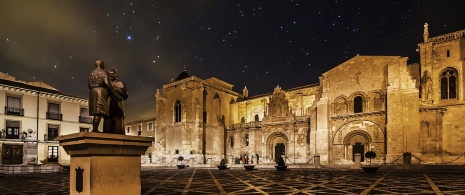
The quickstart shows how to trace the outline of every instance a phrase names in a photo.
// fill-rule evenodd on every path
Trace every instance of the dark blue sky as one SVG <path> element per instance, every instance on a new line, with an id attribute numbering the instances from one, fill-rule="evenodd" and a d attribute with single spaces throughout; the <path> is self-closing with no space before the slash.
<path id="1" fill-rule="evenodd" d="M 245 85 L 249 90 L 249 95 L 257 95 L 270 92 L 278 85 L 285 89 L 316 83 L 321 74 L 356 55 L 393 55 L 409 57 L 409 63 L 418 63 L 417 44 L 422 42 L 423 24 L 429 23 L 430 37 L 465 29 L 465 15 L 455 1 L 327 1 L 292 1 L 288 0 L 266 1 L 243 0 L 237 1 L 212 0 L 208 1 L 139 1 L 18 1 L 0 0 L 0 71 L 27 81 L 43 81 L 64 92 L 87 97 L 88 91 L 86 86 L 88 73 L 93 69 L 93 62 L 98 59 L 105 61 L 108 68 L 114 66 L 120 70 L 120 79 L 126 83 L 130 96 L 126 103 L 127 121 L 154 116 L 155 108 L 154 93 L 182 71 L 185 64 L 188 74 L 203 78 L 216 77 L 234 85 L 234 90 L 240 92 Z"/>

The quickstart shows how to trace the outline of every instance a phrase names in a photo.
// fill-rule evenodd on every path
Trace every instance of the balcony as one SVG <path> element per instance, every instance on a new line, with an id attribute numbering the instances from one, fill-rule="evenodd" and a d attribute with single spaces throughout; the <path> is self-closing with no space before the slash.
<path id="1" fill-rule="evenodd" d="M 262 121 L 251 121 L 253 122 L 243 123 L 238 123 L 231 125 L 228 126 L 228 129 L 233 130 L 239 129 L 254 128 L 261 128 L 262 124 Z"/>
<path id="2" fill-rule="evenodd" d="M 61 113 L 47 112 L 46 113 L 46 117 L 47 119 L 56 120 L 60 120 L 61 122 L 62 118 L 62 114 Z"/>
<path id="3" fill-rule="evenodd" d="M 82 123 L 92 124 L 92 117 L 86 116 L 79 116 L 79 122 Z"/>
<path id="4" fill-rule="evenodd" d="M 22 108 L 18 108 L 5 106 L 5 114 L 9 115 L 24 116 L 24 109 Z"/>

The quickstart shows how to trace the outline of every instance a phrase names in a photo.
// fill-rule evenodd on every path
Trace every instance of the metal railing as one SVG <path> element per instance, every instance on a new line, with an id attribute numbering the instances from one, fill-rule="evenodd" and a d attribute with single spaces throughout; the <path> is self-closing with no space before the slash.
<path id="1" fill-rule="evenodd" d="M 5 114 L 10 115 L 24 116 L 24 109 L 22 108 L 11 107 L 5 106 Z"/>
<path id="2" fill-rule="evenodd" d="M 85 123 L 92 124 L 92 117 L 84 116 L 79 116 L 79 122 L 81 123 Z"/>
<path id="3" fill-rule="evenodd" d="M 61 122 L 62 118 L 62 114 L 61 113 L 47 112 L 46 113 L 46 117 L 47 119 L 56 120 L 60 120 Z"/>

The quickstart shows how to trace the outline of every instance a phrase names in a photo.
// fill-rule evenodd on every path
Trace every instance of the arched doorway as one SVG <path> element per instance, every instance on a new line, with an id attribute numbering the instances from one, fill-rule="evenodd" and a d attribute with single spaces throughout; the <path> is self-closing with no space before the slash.
<path id="1" fill-rule="evenodd" d="M 370 135 L 365 131 L 360 130 L 356 130 L 349 133 L 345 136 L 344 140 L 345 154 L 344 156 L 347 158 L 351 158 L 352 162 L 354 161 L 354 155 L 358 153 L 362 155 L 361 161 L 364 162 L 364 156 L 365 152 L 370 151 L 370 147 L 371 139 Z"/>
<path id="2" fill-rule="evenodd" d="M 267 139 L 266 150 L 266 157 L 268 157 L 276 162 L 277 162 L 279 158 L 283 155 L 285 156 L 287 154 L 288 148 L 286 147 L 288 144 L 288 138 L 284 133 L 280 132 L 277 132 L 270 134 Z"/>
<path id="3" fill-rule="evenodd" d="M 357 120 L 348 121 L 340 125 L 338 129 L 335 132 L 332 137 L 332 145 L 330 150 L 331 154 L 329 159 L 330 163 L 340 164 L 349 164 L 353 163 L 355 153 L 360 153 L 363 160 L 364 153 L 371 151 L 375 152 L 378 156 L 377 160 L 385 160 L 386 151 L 385 138 L 385 134 L 382 128 L 376 123 L 370 120 L 365 120 L 361 119 Z"/>

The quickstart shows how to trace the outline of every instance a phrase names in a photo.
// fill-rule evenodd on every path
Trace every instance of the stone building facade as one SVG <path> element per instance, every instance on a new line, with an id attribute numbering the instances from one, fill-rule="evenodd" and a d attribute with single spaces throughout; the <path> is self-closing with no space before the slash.
<path id="1" fill-rule="evenodd" d="M 405 153 L 411 153 L 414 158 L 413 163 L 431 163 L 464 162 L 465 142 L 465 114 L 465 80 L 464 73 L 465 45 L 464 30 L 430 38 L 426 23 L 422 43 L 418 44 L 419 63 L 407 64 L 408 58 L 400 56 L 371 56 L 357 55 L 323 74 L 318 84 L 308 85 L 290 89 L 281 89 L 278 85 L 272 93 L 249 97 L 247 88 L 243 89 L 242 94 L 234 92 L 231 85 L 216 78 L 202 79 L 189 75 L 184 70 L 179 76 L 156 93 L 156 113 L 154 157 L 170 159 L 182 155 L 200 162 L 206 162 L 210 159 L 217 163 L 221 158 L 234 159 L 243 155 L 259 157 L 261 162 L 274 162 L 278 156 L 285 156 L 290 163 L 308 163 L 315 155 L 319 156 L 322 164 L 346 164 L 353 163 L 355 153 L 363 154 L 373 150 L 377 155 L 373 162 L 380 163 L 394 163 Z"/>

